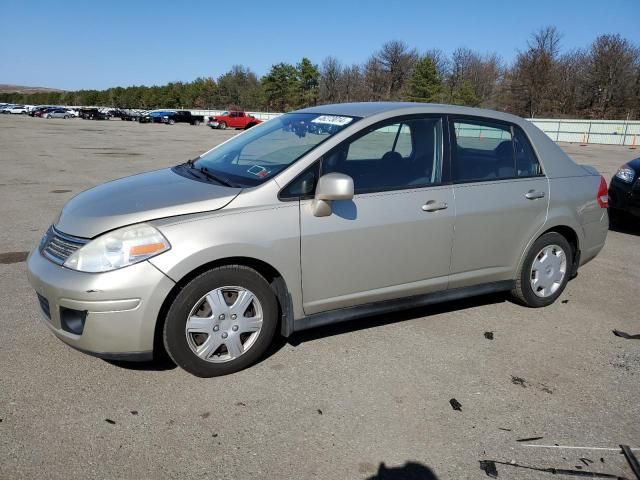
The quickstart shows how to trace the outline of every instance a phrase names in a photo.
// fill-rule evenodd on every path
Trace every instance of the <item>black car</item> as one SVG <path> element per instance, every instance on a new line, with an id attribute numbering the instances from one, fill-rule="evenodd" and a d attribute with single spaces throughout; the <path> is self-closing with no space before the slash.
<path id="1" fill-rule="evenodd" d="M 109 114 L 103 112 L 96 108 L 92 108 L 88 109 L 80 109 L 79 112 L 81 118 L 89 120 L 109 120 L 110 116 Z"/>
<path id="2" fill-rule="evenodd" d="M 200 115 L 192 115 L 190 111 L 182 110 L 167 113 L 167 115 L 163 117 L 163 123 L 166 123 L 172 125 L 176 123 L 188 123 L 191 125 L 197 126 L 204 122 L 204 116 Z"/>
<path id="3" fill-rule="evenodd" d="M 611 180 L 609 188 L 609 196 L 610 216 L 613 220 L 619 218 L 621 213 L 627 213 L 632 215 L 637 218 L 640 218 L 640 157 L 621 166 Z"/>

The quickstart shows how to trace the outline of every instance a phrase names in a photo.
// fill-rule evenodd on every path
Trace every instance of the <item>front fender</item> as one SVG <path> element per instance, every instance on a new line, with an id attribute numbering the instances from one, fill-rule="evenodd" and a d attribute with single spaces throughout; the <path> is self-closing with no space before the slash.
<path id="1" fill-rule="evenodd" d="M 171 244 L 171 250 L 149 260 L 152 264 L 174 281 L 178 282 L 190 273 L 208 263 L 236 257 L 242 257 L 264 262 L 280 273 L 286 283 L 292 301 L 294 318 L 303 317 L 300 269 L 299 206 L 297 201 L 270 207 L 264 207 L 239 211 L 219 212 L 182 220 L 175 220 L 170 223 L 161 221 L 151 222 L 158 228 Z"/>

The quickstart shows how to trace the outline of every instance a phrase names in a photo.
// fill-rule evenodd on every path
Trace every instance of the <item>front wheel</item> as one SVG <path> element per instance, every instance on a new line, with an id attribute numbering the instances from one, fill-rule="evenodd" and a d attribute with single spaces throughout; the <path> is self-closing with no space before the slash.
<path id="1" fill-rule="evenodd" d="M 174 362 L 187 371 L 199 377 L 212 377 L 234 373 L 251 365 L 265 353 L 271 343 L 277 327 L 278 313 L 277 300 L 267 281 L 253 269 L 238 264 L 211 269 L 192 280 L 178 293 L 167 314 L 163 335 L 165 348 Z"/>
<path id="2" fill-rule="evenodd" d="M 227 124 L 224 122 L 220 122 L 220 125 L 219 123 L 218 128 L 223 130 L 227 129 Z"/>
<path id="3" fill-rule="evenodd" d="M 543 235 L 534 242 L 521 266 L 516 279 L 516 288 L 511 292 L 515 299 L 526 306 L 535 308 L 542 307 L 552 304 L 562 293 L 565 288 L 571 273 L 573 258 L 572 248 L 564 236 L 555 232 L 550 232 Z"/>

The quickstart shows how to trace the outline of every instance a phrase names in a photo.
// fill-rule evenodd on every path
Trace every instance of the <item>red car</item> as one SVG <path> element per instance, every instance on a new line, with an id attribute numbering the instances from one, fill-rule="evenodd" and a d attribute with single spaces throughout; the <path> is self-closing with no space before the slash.
<path id="1" fill-rule="evenodd" d="M 235 128 L 238 129 L 248 129 L 262 122 L 262 120 L 256 118 L 242 111 L 229 111 L 217 116 L 210 116 L 208 125 L 212 128 L 217 129 Z"/>

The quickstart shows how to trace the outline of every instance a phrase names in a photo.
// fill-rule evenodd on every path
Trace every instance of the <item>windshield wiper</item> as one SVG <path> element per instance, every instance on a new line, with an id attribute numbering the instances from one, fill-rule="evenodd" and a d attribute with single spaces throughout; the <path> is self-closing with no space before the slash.
<path id="1" fill-rule="evenodd" d="M 232 184 L 229 180 L 223 177 L 216 175 L 212 173 L 205 167 L 198 168 L 192 167 L 193 168 L 201 173 L 209 179 L 228 187 L 236 187 L 236 185 Z"/>
<path id="2" fill-rule="evenodd" d="M 187 160 L 183 165 L 196 172 L 198 172 L 204 176 L 208 179 L 216 182 L 228 187 L 237 188 L 238 186 L 229 181 L 227 178 L 214 174 L 206 167 L 197 168 L 194 163 L 201 158 L 197 157 Z"/>

